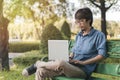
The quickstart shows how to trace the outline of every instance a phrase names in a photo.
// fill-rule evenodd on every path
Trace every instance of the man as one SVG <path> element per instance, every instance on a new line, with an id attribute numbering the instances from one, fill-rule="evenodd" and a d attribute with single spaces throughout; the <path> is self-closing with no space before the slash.
<path id="1" fill-rule="evenodd" d="M 79 9 L 75 14 L 75 17 L 76 23 L 79 27 L 80 28 L 80 32 L 77 35 L 75 40 L 75 44 L 72 50 L 72 53 L 70 54 L 70 58 L 69 62 L 64 61 L 62 60 L 46 62 L 37 61 L 33 66 L 23 70 L 23 75 L 28 76 L 33 69 L 35 69 L 33 73 L 36 71 L 36 80 L 45 80 L 45 78 L 53 77 L 56 76 L 60 75 L 64 75 L 68 77 L 77 77 L 84 78 L 88 80 L 90 80 L 90 76 L 95 69 L 97 63 L 106 57 L 106 42 L 105 35 L 101 32 L 97 30 L 92 27 L 93 17 L 93 15 L 90 9 L 88 8 L 81 8 L 83 9 Z"/>

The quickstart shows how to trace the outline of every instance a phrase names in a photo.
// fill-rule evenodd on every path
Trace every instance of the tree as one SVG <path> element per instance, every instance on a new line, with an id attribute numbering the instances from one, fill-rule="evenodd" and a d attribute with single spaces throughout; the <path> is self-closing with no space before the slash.
<path id="1" fill-rule="evenodd" d="M 64 0 L 60 0 L 59 3 L 56 3 L 55 0 L 10 0 L 8 1 L 6 0 L 5 6 L 5 10 L 4 13 L 6 16 L 10 21 L 14 21 L 17 15 L 18 16 L 22 17 L 26 20 L 31 19 L 34 23 L 34 27 L 36 28 L 36 32 L 39 38 L 40 38 L 41 32 L 42 34 L 42 29 L 47 25 L 51 23 L 53 23 L 59 19 L 59 17 L 64 14 L 65 10 L 64 8 L 66 7 L 60 7 L 62 6 L 67 2 Z M 39 23 L 40 27 L 39 25 L 40 28 L 36 27 L 39 26 L 35 24 Z M 57 10 L 60 9 L 60 11 Z M 59 15 L 60 13 L 61 15 Z"/>
<path id="2" fill-rule="evenodd" d="M 63 38 L 61 32 L 56 28 L 57 27 L 52 24 L 50 24 L 46 26 L 43 30 L 41 37 L 40 49 L 42 54 L 47 54 L 48 52 L 48 40 L 63 40 Z"/>
<path id="3" fill-rule="evenodd" d="M 70 40 L 71 38 L 71 32 L 69 24 L 65 21 L 64 22 L 61 28 L 61 32 L 64 38 Z"/>
<path id="4" fill-rule="evenodd" d="M 0 57 L 2 60 L 2 67 L 8 69 L 9 69 L 8 60 L 8 37 L 9 39 L 7 28 L 9 21 L 10 19 L 10 22 L 14 22 L 14 21 L 16 17 L 17 16 L 24 17 L 26 19 L 32 19 L 35 23 L 36 21 L 40 23 L 40 25 L 45 26 L 46 24 L 44 23 L 50 19 L 52 19 L 53 22 L 53 20 L 56 21 L 56 17 L 58 17 L 55 13 L 57 5 L 51 3 L 55 2 L 54 1 L 54 0 L 0 0 Z M 4 17 L 3 14 L 3 1 L 4 1 Z M 65 0 L 60 0 L 60 2 L 65 2 Z M 35 6 L 38 4 L 37 9 Z M 37 12 L 38 10 L 38 14 Z"/>
<path id="5" fill-rule="evenodd" d="M 0 64 L 2 64 L 2 70 L 9 70 L 9 64 L 8 51 L 8 37 L 9 39 L 7 27 L 9 22 L 8 19 L 6 19 L 3 15 L 3 0 L 0 0 L 0 55 L 1 63 Z"/>
<path id="6" fill-rule="evenodd" d="M 119 1 L 117 0 L 88 0 L 88 1 L 100 9 L 101 13 L 101 29 L 103 33 L 107 36 L 106 25 L 106 12 L 114 5 Z"/>

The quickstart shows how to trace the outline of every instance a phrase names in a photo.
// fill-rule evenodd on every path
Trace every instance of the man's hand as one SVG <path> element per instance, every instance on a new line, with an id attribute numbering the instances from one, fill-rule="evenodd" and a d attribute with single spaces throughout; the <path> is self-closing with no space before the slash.
<path id="1" fill-rule="evenodd" d="M 71 63 L 84 65 L 83 61 L 75 60 L 70 60 L 69 62 Z"/>

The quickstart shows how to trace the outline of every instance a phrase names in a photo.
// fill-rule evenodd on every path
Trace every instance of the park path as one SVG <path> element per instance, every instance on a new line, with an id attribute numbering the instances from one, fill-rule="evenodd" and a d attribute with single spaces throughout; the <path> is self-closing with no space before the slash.
<path id="1" fill-rule="evenodd" d="M 13 60 L 14 58 L 20 56 L 24 55 L 24 53 L 9 53 L 9 63 L 10 67 L 14 65 Z"/>

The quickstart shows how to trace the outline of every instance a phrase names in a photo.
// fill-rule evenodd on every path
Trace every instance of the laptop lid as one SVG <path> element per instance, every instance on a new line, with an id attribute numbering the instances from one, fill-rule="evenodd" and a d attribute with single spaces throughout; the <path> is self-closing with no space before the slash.
<path id="1" fill-rule="evenodd" d="M 48 56 L 49 60 L 62 60 L 60 59 L 67 61 L 69 60 L 69 56 L 68 45 L 68 40 L 48 40 Z"/>

